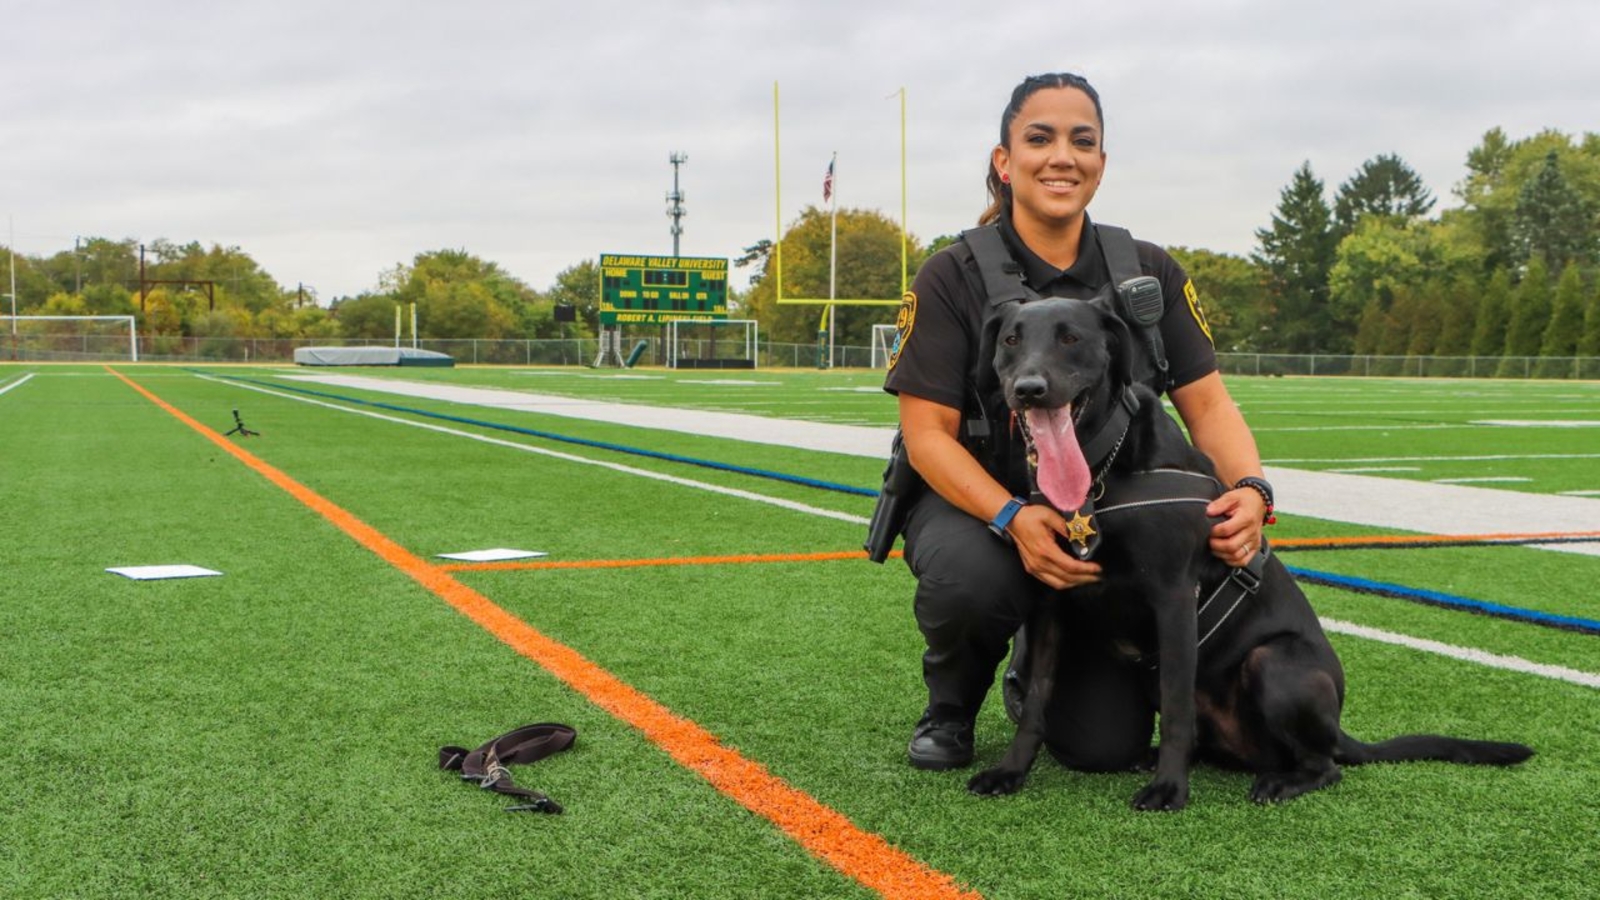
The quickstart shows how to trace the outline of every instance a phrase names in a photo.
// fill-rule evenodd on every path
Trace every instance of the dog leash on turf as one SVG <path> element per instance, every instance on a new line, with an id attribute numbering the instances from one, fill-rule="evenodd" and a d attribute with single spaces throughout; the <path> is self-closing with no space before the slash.
<path id="1" fill-rule="evenodd" d="M 462 780 L 475 782 L 480 788 L 515 797 L 527 799 L 528 803 L 506 807 L 507 812 L 532 811 L 560 814 L 563 808 L 544 793 L 516 785 L 507 766 L 512 764 L 531 763 L 567 749 L 575 742 L 576 732 L 570 726 L 553 723 L 540 723 L 521 727 L 491 740 L 473 750 L 456 746 L 443 746 L 439 752 L 439 768 L 449 771 L 459 771 Z"/>

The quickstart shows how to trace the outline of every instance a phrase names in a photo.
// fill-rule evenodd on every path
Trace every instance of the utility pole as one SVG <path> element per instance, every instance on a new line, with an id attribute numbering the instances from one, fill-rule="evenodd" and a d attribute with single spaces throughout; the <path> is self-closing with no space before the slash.
<path id="1" fill-rule="evenodd" d="M 9 265 L 10 279 L 11 321 L 13 340 L 13 351 L 15 355 L 15 345 L 17 330 L 17 300 L 16 293 L 15 248 L 14 220 L 8 216 L 9 242 Z"/>
<path id="2" fill-rule="evenodd" d="M 81 270 L 80 237 L 75 235 L 74 244 L 75 294 L 82 295 L 81 284 Z"/>
<path id="3" fill-rule="evenodd" d="M 680 248 L 680 237 L 683 231 L 681 220 L 686 214 L 683 204 L 685 196 L 679 185 L 679 168 L 687 162 L 687 154 L 675 151 L 669 154 L 669 161 L 673 168 L 673 190 L 666 195 L 668 203 L 667 214 L 672 220 L 671 232 L 673 240 L 673 257 L 679 256 Z"/>

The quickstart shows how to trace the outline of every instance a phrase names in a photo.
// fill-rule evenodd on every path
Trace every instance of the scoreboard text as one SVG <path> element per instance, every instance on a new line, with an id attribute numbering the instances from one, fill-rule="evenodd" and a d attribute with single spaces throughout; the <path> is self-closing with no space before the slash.
<path id="1" fill-rule="evenodd" d="M 669 257 L 615 254 L 601 254 L 601 285 L 600 323 L 605 326 L 624 324 L 658 324 L 674 321 L 719 320 L 727 318 L 727 259 L 717 258 Z"/>

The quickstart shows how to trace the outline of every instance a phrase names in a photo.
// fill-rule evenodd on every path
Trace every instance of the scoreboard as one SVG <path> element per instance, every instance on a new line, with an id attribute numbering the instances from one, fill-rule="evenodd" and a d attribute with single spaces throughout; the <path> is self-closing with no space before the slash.
<path id="1" fill-rule="evenodd" d="M 721 258 L 669 257 L 619 254 L 601 254 L 601 277 L 600 323 L 604 326 L 640 324 L 661 324 L 674 321 L 722 320 L 727 318 L 727 286 L 728 260 Z"/>

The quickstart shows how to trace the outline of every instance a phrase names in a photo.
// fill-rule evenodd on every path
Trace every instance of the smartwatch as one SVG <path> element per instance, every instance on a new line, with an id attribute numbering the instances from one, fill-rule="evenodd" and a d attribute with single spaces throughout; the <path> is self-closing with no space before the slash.
<path id="1" fill-rule="evenodd" d="M 1011 538 L 1006 529 L 1019 510 L 1026 505 L 1028 501 L 1020 497 L 1013 497 L 1005 504 L 988 524 L 988 528 L 999 537 L 1009 542 Z"/>

